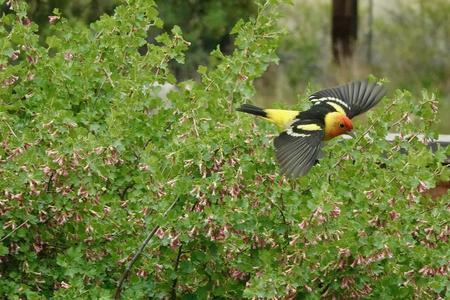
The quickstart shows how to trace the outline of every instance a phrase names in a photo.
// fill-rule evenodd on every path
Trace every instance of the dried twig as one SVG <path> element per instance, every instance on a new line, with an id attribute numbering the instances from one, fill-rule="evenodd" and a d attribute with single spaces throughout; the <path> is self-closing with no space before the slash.
<path id="1" fill-rule="evenodd" d="M 142 253 L 145 247 L 156 232 L 159 228 L 160 226 L 158 225 L 157 224 L 144 241 L 139 248 L 137 252 L 127 267 L 124 273 L 117 283 L 117 287 L 116 291 L 113 296 L 112 299 L 118 299 L 120 295 L 122 285 L 129 273 L 132 267 Z M 181 197 L 177 197 L 171 205 L 166 211 L 163 215 L 165 217 L 169 211 L 173 208 L 179 199 Z"/>
<path id="2" fill-rule="evenodd" d="M 0 242 L 1 242 L 7 238 L 16 231 L 28 222 L 28 220 L 27 220 L 21 224 L 16 228 L 13 230 L 7 235 L 1 239 L 0 238 Z"/>
<path id="3" fill-rule="evenodd" d="M 174 272 L 176 272 L 178 268 L 179 262 L 182 252 L 182 246 L 184 245 L 180 245 L 177 256 L 177 258 L 175 263 Z M 176 279 L 175 277 L 172 287 L 172 294 L 171 298 L 172 300 L 176 300 L 176 288 L 178 276 Z"/>

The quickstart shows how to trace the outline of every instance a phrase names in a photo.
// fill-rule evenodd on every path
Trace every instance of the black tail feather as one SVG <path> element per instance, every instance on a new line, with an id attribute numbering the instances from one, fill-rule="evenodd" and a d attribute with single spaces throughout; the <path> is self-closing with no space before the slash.
<path id="1" fill-rule="evenodd" d="M 267 117 L 267 114 L 263 109 L 250 104 L 244 104 L 240 107 L 235 109 L 237 111 L 239 111 L 247 113 L 254 115 L 263 117 Z"/>

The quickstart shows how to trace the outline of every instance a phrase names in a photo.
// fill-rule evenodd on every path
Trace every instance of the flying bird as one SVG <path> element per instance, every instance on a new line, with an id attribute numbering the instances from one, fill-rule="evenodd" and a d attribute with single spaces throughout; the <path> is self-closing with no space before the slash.
<path id="1" fill-rule="evenodd" d="M 306 111 L 295 111 L 272 109 L 263 109 L 250 104 L 244 104 L 235 110 L 259 116 L 284 130 L 274 141 L 277 160 L 281 169 L 281 174 L 286 174 L 287 178 L 293 174 L 293 178 L 306 175 L 314 165 L 323 147 L 323 142 L 346 133 L 356 139 L 351 120 L 354 117 L 365 112 L 377 104 L 386 95 L 386 88 L 373 82 L 369 83 L 367 79 L 362 81 L 355 81 L 319 91 L 310 95 L 309 99 L 313 105 Z"/>

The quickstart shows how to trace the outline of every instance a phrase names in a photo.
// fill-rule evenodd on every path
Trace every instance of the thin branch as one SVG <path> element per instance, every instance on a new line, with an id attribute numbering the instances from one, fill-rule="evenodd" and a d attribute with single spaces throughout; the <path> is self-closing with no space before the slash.
<path id="1" fill-rule="evenodd" d="M 112 235 L 111 238 L 114 238 L 119 235 L 123 233 L 124 231 L 125 233 L 125 230 L 121 230 L 121 231 L 117 233 Z"/>
<path id="2" fill-rule="evenodd" d="M 203 90 L 205 91 L 209 91 L 209 89 L 214 82 L 215 81 L 208 78 L 205 76 L 210 82 L 208 86 Z"/>
<path id="3" fill-rule="evenodd" d="M 4 120 L 3 121 L 9 128 L 11 132 L 14 136 L 19 142 L 21 145 L 22 143 L 22 142 L 17 136 L 14 132 L 12 128 L 7 122 L 8 121 Z M 21 147 L 25 152 L 25 149 L 22 145 Z"/>
<path id="4" fill-rule="evenodd" d="M 11 132 L 14 136 L 19 142 L 21 144 L 20 148 L 21 147 L 24 152 L 27 150 L 22 146 L 22 141 L 17 137 L 17 136 L 10 125 L 8 124 L 6 120 L 3 120 L 3 122 L 7 125 Z M 32 162 L 31 166 L 35 169 L 37 168 L 35 166 Z"/>
<path id="5" fill-rule="evenodd" d="M 144 146 L 143 145 L 142 151 L 144 151 L 146 147 L 147 147 L 149 143 L 153 141 L 153 138 L 149 138 L 151 139 L 148 139 Z M 163 131 L 165 131 L 174 123 L 173 121 L 171 122 L 166 125 L 167 126 L 163 128 Z"/>
<path id="6" fill-rule="evenodd" d="M 388 184 L 391 184 L 395 179 L 396 181 L 397 177 L 393 177 L 389 182 Z"/>
<path id="7" fill-rule="evenodd" d="M 27 220 L 21 224 L 16 228 L 13 230 L 7 235 L 1 239 L 0 238 L 0 242 L 1 242 L 7 238 L 16 231 L 28 222 L 28 220 Z"/>
<path id="8" fill-rule="evenodd" d="M 112 73 L 111 71 L 109 74 L 105 68 L 102 69 L 105 71 L 106 78 L 109 80 L 112 87 L 113 88 L 115 88 L 114 84 L 110 76 Z M 102 84 L 102 86 L 99 88 L 101 89 L 104 83 L 105 83 L 105 80 Z M 97 95 L 97 99 L 98 97 L 100 92 L 100 89 Z"/>
<path id="9" fill-rule="evenodd" d="M 436 206 L 433 206 L 425 210 L 418 213 L 416 214 L 419 215 L 432 210 L 438 206 L 439 205 L 434 205 Z"/>
<path id="10" fill-rule="evenodd" d="M 43 243 L 42 246 L 47 247 L 51 247 L 64 249 L 68 249 L 70 247 L 66 246 L 59 245 L 53 244 L 47 244 Z"/>
<path id="11" fill-rule="evenodd" d="M 144 241 L 139 248 L 137 252 L 127 267 L 124 273 L 117 283 L 117 287 L 116 291 L 113 296 L 112 299 L 118 299 L 120 295 L 122 285 L 129 273 L 134 264 L 142 253 L 145 247 L 156 232 L 158 230 L 160 226 L 156 225 L 154 228 Z M 170 210 L 172 210 L 175 205 L 180 198 L 180 196 L 178 196 L 171 205 L 166 211 L 163 215 L 165 217 Z"/>
<path id="12" fill-rule="evenodd" d="M 86 291 L 85 291 L 75 296 L 76 298 L 81 296 L 89 292 L 89 290 L 88 290 Z"/>
<path id="13" fill-rule="evenodd" d="M 108 78 L 108 76 L 107 74 L 104 80 L 98 90 L 96 97 L 94 101 L 93 108 L 94 111 L 96 107 L 96 103 L 99 98 L 99 95 L 102 89 L 104 84 Z"/>
<path id="14" fill-rule="evenodd" d="M 48 180 L 49 181 L 45 181 L 45 178 L 44 181 L 45 182 L 47 183 L 45 190 L 46 193 L 49 193 L 50 191 L 50 187 L 53 177 L 55 173 L 56 172 L 52 172 Z"/>
<path id="15" fill-rule="evenodd" d="M 197 139 L 199 139 L 200 138 L 197 128 L 196 120 L 193 118 L 193 122 L 195 131 L 196 133 Z"/>
<path id="16" fill-rule="evenodd" d="M 180 245 L 177 256 L 177 258 L 175 263 L 174 272 L 176 272 L 178 268 L 179 262 L 181 256 L 182 250 L 182 246 L 184 245 Z M 177 281 L 178 277 L 177 276 L 174 280 L 172 287 L 172 294 L 171 298 L 172 300 L 176 300 L 176 289 Z"/>
<path id="17" fill-rule="evenodd" d="M 281 209 L 275 202 L 272 198 L 271 201 L 271 203 L 276 207 L 277 207 L 281 214 L 283 218 L 283 222 L 286 224 L 287 224 L 286 221 L 285 217 L 282 210 Z"/>

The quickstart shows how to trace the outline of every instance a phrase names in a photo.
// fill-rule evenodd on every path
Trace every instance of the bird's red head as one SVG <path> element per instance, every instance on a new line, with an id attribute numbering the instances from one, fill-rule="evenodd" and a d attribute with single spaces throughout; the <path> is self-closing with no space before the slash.
<path id="1" fill-rule="evenodd" d="M 348 134 L 355 138 L 355 135 L 353 131 L 353 125 L 350 119 L 345 115 L 341 113 L 337 112 L 333 112 L 326 115 L 325 120 L 325 141 L 326 141 L 343 134 Z"/>

